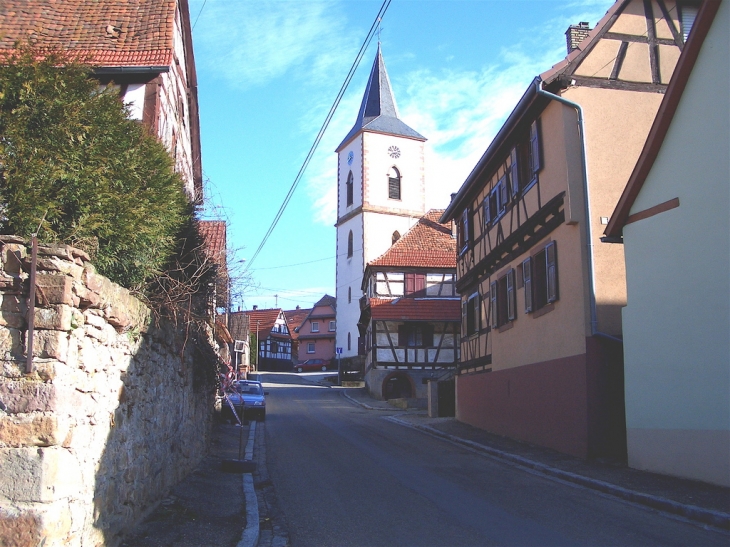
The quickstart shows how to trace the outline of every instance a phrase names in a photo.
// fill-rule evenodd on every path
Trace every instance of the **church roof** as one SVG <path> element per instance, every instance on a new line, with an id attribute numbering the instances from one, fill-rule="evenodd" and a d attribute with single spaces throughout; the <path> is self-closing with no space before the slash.
<path id="1" fill-rule="evenodd" d="M 356 122 L 350 131 L 338 147 L 337 152 L 357 134 L 362 131 L 371 131 L 407 137 L 425 141 L 426 139 L 399 119 L 396 105 L 379 45 L 363 98 Z"/>

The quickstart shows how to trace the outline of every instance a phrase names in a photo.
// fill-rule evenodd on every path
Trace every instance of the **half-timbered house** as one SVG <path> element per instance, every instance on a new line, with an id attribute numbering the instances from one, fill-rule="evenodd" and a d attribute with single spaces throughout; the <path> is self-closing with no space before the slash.
<path id="1" fill-rule="evenodd" d="M 259 310 L 255 306 L 253 310 L 238 312 L 248 316 L 250 331 L 257 341 L 257 352 L 255 356 L 255 366 L 257 370 L 270 371 L 288 371 L 292 369 L 292 341 L 288 324 L 284 312 L 280 308 Z"/>
<path id="2" fill-rule="evenodd" d="M 3 0 L 0 5 L 0 52 L 14 48 L 18 41 L 28 41 L 40 48 L 57 48 L 92 65 L 94 76 L 103 83 L 116 86 L 129 109 L 130 117 L 146 125 L 152 134 L 158 137 L 173 157 L 176 169 L 182 176 L 188 196 L 193 203 L 201 203 L 203 198 L 200 134 L 196 76 L 188 0 L 106 0 L 102 2 L 85 0 Z"/>
<path id="3" fill-rule="evenodd" d="M 688 33 L 695 12 L 693 6 L 669 0 L 618 0 L 592 31 L 585 22 L 567 31 L 569 54 L 564 60 L 534 79 L 441 218 L 457 222 L 457 289 L 464 305 L 459 372 L 456 378 L 457 419 L 487 430 L 580 456 L 625 456 L 621 307 L 626 303 L 624 260 L 620 247 L 600 244 L 600 235 L 636 163 Z"/>
<path id="4" fill-rule="evenodd" d="M 365 383 L 370 394 L 377 398 L 426 397 L 425 379 L 438 379 L 451 374 L 457 364 L 460 317 L 460 300 L 455 289 L 456 248 L 450 223 L 440 224 L 438 220 L 443 211 L 431 210 L 379 257 L 367 264 L 363 277 L 360 321 L 358 326 L 365 345 Z"/>

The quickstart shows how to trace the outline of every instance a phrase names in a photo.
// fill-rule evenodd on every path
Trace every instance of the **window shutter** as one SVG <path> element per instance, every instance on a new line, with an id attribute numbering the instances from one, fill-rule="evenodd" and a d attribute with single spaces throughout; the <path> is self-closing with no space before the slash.
<path id="1" fill-rule="evenodd" d="M 414 278 L 414 293 L 418 296 L 425 296 L 426 286 L 426 274 L 413 274 Z"/>
<path id="2" fill-rule="evenodd" d="M 433 347 L 434 343 L 433 344 L 434 334 L 434 329 L 432 325 L 427 324 L 423 326 L 423 347 Z"/>
<path id="3" fill-rule="evenodd" d="M 539 120 L 535 120 L 531 125 L 530 136 L 530 146 L 531 170 L 532 174 L 536 173 L 541 169 L 542 165 L 540 153 L 539 124 Z"/>
<path id="4" fill-rule="evenodd" d="M 548 303 L 555 302 L 558 298 L 557 262 L 556 242 L 551 242 L 546 247 L 547 298 Z"/>
<path id="5" fill-rule="evenodd" d="M 513 195 L 518 195 L 520 188 L 518 158 L 518 152 L 517 148 L 513 148 L 511 154 L 510 179 L 512 190 Z"/>
<path id="6" fill-rule="evenodd" d="M 507 298 L 507 319 L 511 321 L 515 320 L 516 316 L 515 284 L 515 270 L 511 268 L 508 272 L 506 276 Z"/>
<path id="7" fill-rule="evenodd" d="M 499 206 L 500 213 L 504 211 L 509 201 L 509 191 L 506 179 L 504 176 L 500 181 L 498 186 L 499 190 L 499 199 L 500 203 Z"/>
<path id="8" fill-rule="evenodd" d="M 467 231 L 466 233 L 468 242 L 474 242 L 474 229 L 472 220 L 470 217 L 471 214 L 470 209 L 467 208 L 465 217 L 466 221 L 466 227 Z"/>
<path id="9" fill-rule="evenodd" d="M 533 311 L 533 305 L 532 284 L 531 280 L 532 274 L 531 268 L 532 264 L 531 258 L 528 258 L 523 261 L 523 279 L 525 299 L 525 313 L 529 313 Z"/>
<path id="10" fill-rule="evenodd" d="M 498 285 L 496 281 L 495 281 L 490 284 L 490 303 L 491 325 L 495 329 L 498 325 Z"/>
<path id="11" fill-rule="evenodd" d="M 484 226 L 486 229 L 489 225 L 491 221 L 490 209 L 489 204 L 489 195 L 488 195 L 484 198 L 483 203 Z"/>
<path id="12" fill-rule="evenodd" d="M 411 273 L 405 273 L 405 295 L 407 296 L 412 295 L 415 291 L 415 274 Z"/>

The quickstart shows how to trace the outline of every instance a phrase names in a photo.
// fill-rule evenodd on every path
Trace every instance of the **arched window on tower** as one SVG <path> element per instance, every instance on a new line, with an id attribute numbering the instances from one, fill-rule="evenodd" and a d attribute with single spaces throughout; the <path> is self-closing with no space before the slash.
<path id="1" fill-rule="evenodd" d="M 389 199 L 400 200 L 401 198 L 401 176 L 399 171 L 394 165 L 390 170 L 388 176 L 388 195 Z"/>
<path id="2" fill-rule="evenodd" d="M 348 303 L 351 303 L 352 295 L 351 287 L 348 287 Z"/>
<path id="3" fill-rule="evenodd" d="M 399 232 L 397 230 L 393 232 L 392 237 L 392 244 L 394 244 L 399 240 L 401 236 Z"/>
<path id="4" fill-rule="evenodd" d="M 353 176 L 352 171 L 350 171 L 347 178 L 346 187 L 346 205 L 350 207 L 353 203 Z"/>
<path id="5" fill-rule="evenodd" d="M 348 333 L 347 344 L 347 348 L 349 352 L 351 349 L 351 333 Z"/>
<path id="6" fill-rule="evenodd" d="M 349 231 L 348 237 L 347 248 L 347 257 L 349 258 L 353 256 L 353 235 L 352 231 Z"/>

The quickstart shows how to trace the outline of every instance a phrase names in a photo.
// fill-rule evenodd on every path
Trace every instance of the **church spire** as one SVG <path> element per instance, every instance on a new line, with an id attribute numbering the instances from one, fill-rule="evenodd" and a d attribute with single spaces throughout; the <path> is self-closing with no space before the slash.
<path id="1" fill-rule="evenodd" d="M 391 90 L 390 83 L 381 52 L 380 43 L 377 52 L 361 104 L 357 119 L 353 127 L 337 149 L 338 151 L 353 137 L 361 131 L 366 130 L 394 135 L 403 136 L 425 141 L 426 139 L 399 119 L 395 100 Z"/>

